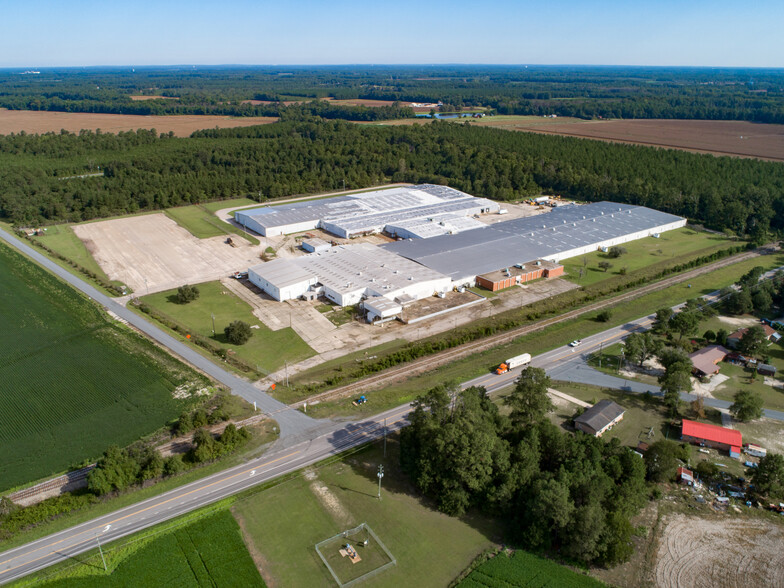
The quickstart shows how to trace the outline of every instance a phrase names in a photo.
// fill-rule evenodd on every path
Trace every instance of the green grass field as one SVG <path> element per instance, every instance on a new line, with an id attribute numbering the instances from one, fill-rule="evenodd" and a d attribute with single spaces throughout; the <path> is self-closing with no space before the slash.
<path id="1" fill-rule="evenodd" d="M 215 315 L 215 326 L 216 336 L 212 339 L 223 348 L 234 352 L 253 367 L 258 366 L 260 371 L 269 372 L 279 369 L 286 361 L 293 362 L 300 361 L 314 355 L 314 351 L 290 328 L 273 331 L 266 327 L 261 320 L 254 316 L 249 305 L 230 292 L 224 290 L 219 282 L 207 282 L 198 285 L 200 296 L 196 301 L 186 304 L 177 304 L 176 299 L 176 289 L 153 294 L 142 298 L 143 302 L 190 329 L 192 333 L 212 338 L 212 315 Z M 250 340 L 243 345 L 232 345 L 225 339 L 224 328 L 233 320 L 240 320 L 252 325 L 259 325 L 258 329 L 252 329 L 253 334 Z"/>
<path id="2" fill-rule="evenodd" d="M 73 464 L 97 457 L 112 443 L 124 445 L 159 428 L 175 417 L 188 405 L 188 401 L 173 399 L 171 390 L 186 382 L 203 383 L 203 378 L 129 330 L 110 321 L 98 308 L 50 274 L 3 245 L 0 249 L 0 312 L 4 325 L 0 332 L 0 380 L 3 384 L 0 399 L 0 442 L 3 458 L 0 462 L 0 491 L 64 470 Z"/>
<path id="3" fill-rule="evenodd" d="M 260 243 L 257 238 L 217 218 L 208 206 L 199 204 L 168 209 L 164 211 L 166 215 L 199 239 L 232 235 L 237 235 L 241 236 L 255 245 Z M 229 201 L 223 201 L 219 207 L 212 206 L 216 210 L 232 206 Z"/>
<path id="4" fill-rule="evenodd" d="M 220 210 L 228 208 L 249 206 L 260 205 L 260 203 L 248 198 L 234 198 L 236 199 L 231 199 L 211 202 L 203 204 L 202 206 L 211 213 L 213 214 Z"/>
<path id="5" fill-rule="evenodd" d="M 379 444 L 374 444 L 341 461 L 318 469 L 314 479 L 299 477 L 236 502 L 232 510 L 240 521 L 246 537 L 267 563 L 263 573 L 268 584 L 280 586 L 335 586 L 334 581 L 315 551 L 315 544 L 363 522 L 370 526 L 397 560 L 397 565 L 385 570 L 362 584 L 375 587 L 426 586 L 447 586 L 475 557 L 500 539 L 501 524 L 473 514 L 460 518 L 450 517 L 433 510 L 427 501 L 416 495 L 399 468 L 397 436 L 389 438 L 387 460 L 383 459 Z M 377 499 L 377 466 L 384 463 L 385 475 L 382 484 L 382 501 Z"/>
<path id="6" fill-rule="evenodd" d="M 686 256 L 690 258 L 697 254 L 706 255 L 729 246 L 730 242 L 724 236 L 701 232 L 686 227 L 663 233 L 659 238 L 649 237 L 623 244 L 627 252 L 614 260 L 606 253 L 598 251 L 563 261 L 568 279 L 583 286 L 602 281 L 616 275 L 623 266 L 630 273 L 643 268 L 659 264 L 663 267 L 673 265 L 679 262 L 679 258 Z M 606 272 L 597 265 L 604 260 L 613 266 Z M 584 275 L 580 277 L 580 269 L 584 269 Z"/>
<path id="7" fill-rule="evenodd" d="M 237 523 L 228 510 L 222 511 L 178 528 L 163 531 L 159 534 L 147 533 L 103 547 L 109 573 L 105 573 L 99 553 L 74 558 L 84 563 L 71 565 L 48 574 L 44 572 L 28 581 L 22 581 L 22 585 L 41 585 L 51 588 L 83 587 L 148 586 L 184 587 L 189 586 L 266 586 L 245 546 Z"/>
<path id="8" fill-rule="evenodd" d="M 593 578 L 573 571 L 554 562 L 523 551 L 517 551 L 511 557 L 502 553 L 482 564 L 458 584 L 458 588 L 504 588 L 508 587 L 529 588 L 603 588 L 605 584 Z"/>

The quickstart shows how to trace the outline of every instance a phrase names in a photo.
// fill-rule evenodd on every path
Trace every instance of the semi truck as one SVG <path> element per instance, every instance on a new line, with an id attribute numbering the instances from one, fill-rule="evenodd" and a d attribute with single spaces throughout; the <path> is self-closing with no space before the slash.
<path id="1" fill-rule="evenodd" d="M 511 358 L 500 364 L 496 371 L 499 375 L 507 372 L 512 369 L 528 364 L 531 360 L 531 354 L 526 353 Z"/>

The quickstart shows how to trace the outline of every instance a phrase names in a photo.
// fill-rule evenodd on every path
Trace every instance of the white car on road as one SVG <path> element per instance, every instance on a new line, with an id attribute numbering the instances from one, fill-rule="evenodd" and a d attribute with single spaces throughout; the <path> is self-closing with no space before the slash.
<path id="1" fill-rule="evenodd" d="M 570 347 L 577 347 L 581 344 L 581 340 L 575 340 L 570 343 L 569 344 Z"/>

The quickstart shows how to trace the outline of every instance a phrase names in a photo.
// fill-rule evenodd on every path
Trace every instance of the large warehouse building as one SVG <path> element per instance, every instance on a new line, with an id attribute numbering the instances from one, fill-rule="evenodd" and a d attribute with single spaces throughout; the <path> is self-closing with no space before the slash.
<path id="1" fill-rule="evenodd" d="M 333 247 L 326 251 L 288 259 L 279 259 L 257 265 L 249 269 L 249 280 L 278 301 L 322 295 L 339 305 L 344 306 L 357 304 L 364 298 L 380 296 L 401 304 L 451 290 L 453 284 L 448 277 L 424 266 L 369 244 L 359 244 Z"/>
<path id="2" fill-rule="evenodd" d="M 407 237 L 446 234 L 483 227 L 484 225 L 470 218 L 475 215 L 500 211 L 499 203 L 475 197 L 445 186 L 425 184 L 414 186 L 379 190 L 319 200 L 313 200 L 237 211 L 234 216 L 237 223 L 266 237 L 288 234 L 321 228 L 343 238 L 348 238 L 385 231 Z"/>
<path id="3" fill-rule="evenodd" d="M 548 214 L 515 219 L 457 234 L 437 236 L 427 239 L 414 239 L 381 245 L 383 249 L 419 263 L 433 270 L 449 276 L 455 285 L 476 284 L 476 277 L 502 269 L 522 265 L 539 259 L 555 262 L 580 255 L 685 226 L 686 219 L 644 207 L 610 202 L 600 202 L 580 206 L 574 205 L 559 207 Z"/>

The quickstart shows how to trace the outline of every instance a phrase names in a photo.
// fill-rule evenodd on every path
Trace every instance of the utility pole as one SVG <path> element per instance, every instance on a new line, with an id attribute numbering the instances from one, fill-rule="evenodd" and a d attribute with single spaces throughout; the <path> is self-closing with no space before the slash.
<path id="1" fill-rule="evenodd" d="M 215 335 L 215 318 L 214 313 L 211 313 L 212 323 L 212 332 L 213 338 Z"/>
<path id="2" fill-rule="evenodd" d="M 384 446 L 383 453 L 385 459 L 386 457 L 387 437 L 387 420 L 385 416 L 384 423 Z"/>
<path id="3" fill-rule="evenodd" d="M 381 481 L 384 476 L 384 470 L 383 465 L 379 465 L 378 467 L 378 471 L 377 475 L 378 479 L 378 499 L 381 500 Z"/>
<path id="4" fill-rule="evenodd" d="M 601 368 L 602 359 L 603 341 L 600 344 L 599 363 L 599 368 Z"/>
<path id="5" fill-rule="evenodd" d="M 108 572 L 107 566 L 105 560 L 102 550 L 100 542 L 100 536 L 99 534 L 96 538 L 97 543 L 102 560 L 105 572 Z"/>
<path id="6" fill-rule="evenodd" d="M 285 371 L 286 387 L 290 387 L 289 386 L 288 365 L 286 360 L 285 365 Z"/>

